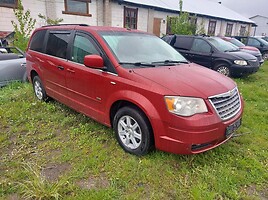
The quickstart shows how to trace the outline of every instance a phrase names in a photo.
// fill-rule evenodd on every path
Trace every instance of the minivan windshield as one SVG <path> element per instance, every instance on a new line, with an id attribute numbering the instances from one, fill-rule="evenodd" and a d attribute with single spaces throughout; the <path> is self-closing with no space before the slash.
<path id="1" fill-rule="evenodd" d="M 167 65 L 174 65 L 178 63 L 188 63 L 188 61 L 179 53 L 168 44 L 166 42 L 155 36 L 143 33 L 123 32 L 100 32 L 101 35 L 114 54 L 117 58 L 120 64 L 121 64 L 125 67 L 129 67 L 129 65 L 133 65 L 130 67 L 149 67 Z"/>
<path id="2" fill-rule="evenodd" d="M 215 48 L 222 52 L 226 52 L 239 51 L 239 48 L 236 46 L 228 42 L 223 40 L 224 39 L 213 37 L 207 39 Z"/>

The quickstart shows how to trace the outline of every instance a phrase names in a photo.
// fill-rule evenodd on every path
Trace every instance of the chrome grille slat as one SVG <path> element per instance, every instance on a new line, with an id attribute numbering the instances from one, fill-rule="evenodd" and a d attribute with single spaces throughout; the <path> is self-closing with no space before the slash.
<path id="1" fill-rule="evenodd" d="M 238 98 L 235 97 L 234 98 L 230 98 L 230 100 L 228 101 L 224 101 L 224 103 L 218 104 L 219 103 L 216 104 L 214 103 L 215 106 L 220 109 L 221 108 L 226 106 L 227 105 L 231 105 L 236 102 L 238 102 L 236 101 L 240 98 L 236 97 Z"/>
<path id="2" fill-rule="evenodd" d="M 236 115 L 239 111 L 241 107 L 241 103 L 239 94 L 237 88 L 234 88 L 234 89 L 226 93 L 213 96 L 214 97 L 209 97 L 209 99 L 211 103 L 215 109 L 222 120 L 227 120 L 231 118 Z"/>

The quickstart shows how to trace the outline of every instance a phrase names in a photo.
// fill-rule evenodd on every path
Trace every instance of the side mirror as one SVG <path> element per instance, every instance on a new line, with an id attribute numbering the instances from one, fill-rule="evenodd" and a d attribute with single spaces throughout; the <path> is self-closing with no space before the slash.
<path id="1" fill-rule="evenodd" d="M 262 43 L 261 42 L 260 47 L 264 47 L 264 44 Z"/>
<path id="2" fill-rule="evenodd" d="M 103 69 L 104 65 L 104 62 L 102 57 L 98 55 L 86 55 L 84 58 L 84 65 L 91 68 L 102 69 Z"/>

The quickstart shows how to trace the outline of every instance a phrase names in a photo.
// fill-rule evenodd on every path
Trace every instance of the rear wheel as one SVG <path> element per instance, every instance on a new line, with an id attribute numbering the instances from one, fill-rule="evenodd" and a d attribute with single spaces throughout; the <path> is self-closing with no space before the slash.
<path id="1" fill-rule="evenodd" d="M 48 99 L 48 97 L 42 83 L 41 78 L 40 80 L 39 76 L 35 76 L 33 79 L 33 87 L 35 95 L 36 96 L 38 100 L 43 101 L 47 101 Z"/>
<path id="2" fill-rule="evenodd" d="M 152 149 L 153 143 L 153 136 L 152 132 L 151 127 L 148 120 L 142 112 L 134 108 L 130 107 L 124 107 L 119 109 L 115 116 L 113 120 L 113 126 L 116 134 L 116 138 L 121 147 L 127 152 L 133 154 L 141 156 L 146 154 Z"/>
<path id="3" fill-rule="evenodd" d="M 216 69 L 214 70 L 226 76 L 230 77 L 231 75 L 231 73 L 228 65 L 224 63 L 219 63 L 221 64 L 216 65 L 214 69 Z"/>

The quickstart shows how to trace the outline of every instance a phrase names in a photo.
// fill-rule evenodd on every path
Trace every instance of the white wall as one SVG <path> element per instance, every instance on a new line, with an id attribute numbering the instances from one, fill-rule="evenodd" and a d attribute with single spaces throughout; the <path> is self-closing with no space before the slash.
<path id="1" fill-rule="evenodd" d="M 100 15 L 103 15 L 102 9 L 97 10 L 97 5 L 96 0 L 92 0 L 89 4 L 89 13 L 92 14 L 92 17 L 66 14 L 61 14 L 65 9 L 64 4 L 64 0 L 45 0 L 33 0 L 35 1 L 29 0 L 22 0 L 22 2 L 24 9 L 29 9 L 31 12 L 31 17 L 37 20 L 36 28 L 45 25 L 45 22 L 38 17 L 39 12 L 40 13 L 53 19 L 59 18 L 63 18 L 65 20 L 61 23 L 83 23 L 93 25 L 103 25 L 103 21 Z M 12 20 L 16 21 L 16 19 L 12 8 L 0 7 L 0 31 L 13 31 L 14 29 L 11 23 Z M 102 3 L 98 2 L 98 7 L 103 7 Z"/>
<path id="2" fill-rule="evenodd" d="M 257 16 L 253 18 L 250 19 L 253 20 L 257 25 L 255 35 L 257 36 L 261 36 L 265 35 L 268 36 L 268 19 L 267 17 Z M 253 28 L 253 35 L 254 33 L 254 29 L 256 28 Z"/>

